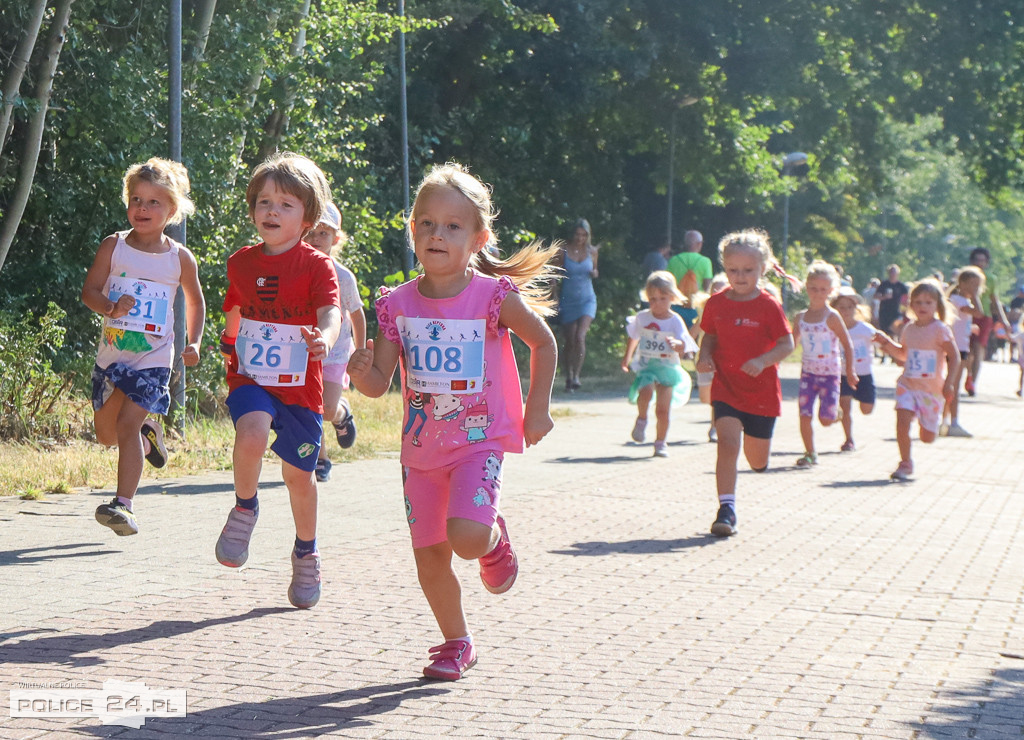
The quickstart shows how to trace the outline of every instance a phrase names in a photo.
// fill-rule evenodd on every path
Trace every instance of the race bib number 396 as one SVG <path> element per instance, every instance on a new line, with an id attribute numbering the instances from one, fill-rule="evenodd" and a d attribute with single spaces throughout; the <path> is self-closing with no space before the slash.
<path id="1" fill-rule="evenodd" d="M 483 388 L 484 343 L 486 324 L 485 319 L 430 319 L 400 316 L 396 321 L 405 354 L 406 383 L 409 389 L 424 393 L 439 393 L 462 394 L 478 392 Z"/>
<path id="2" fill-rule="evenodd" d="M 128 315 L 120 318 L 106 320 L 107 325 L 112 328 L 162 336 L 166 336 L 172 328 L 169 323 L 169 310 L 173 297 L 174 287 L 169 285 L 153 281 L 118 276 L 110 277 L 108 297 L 115 304 L 122 295 L 128 295 L 135 299 L 135 304 Z"/>
<path id="3" fill-rule="evenodd" d="M 235 347 L 239 365 L 239 373 L 251 378 L 261 386 L 303 386 L 305 382 L 309 354 L 299 326 L 241 319 Z"/>

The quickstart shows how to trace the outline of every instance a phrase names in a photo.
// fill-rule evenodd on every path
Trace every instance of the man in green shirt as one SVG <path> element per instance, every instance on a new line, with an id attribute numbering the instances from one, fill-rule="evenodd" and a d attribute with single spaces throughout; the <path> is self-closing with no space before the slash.
<path id="1" fill-rule="evenodd" d="M 683 278 L 688 272 L 693 271 L 697 278 L 696 287 L 703 291 L 707 290 L 713 276 L 713 266 L 711 260 L 700 253 L 703 242 L 703 238 L 700 232 L 693 230 L 688 230 L 684 236 L 683 251 L 677 254 L 670 259 L 666 268 L 676 279 L 679 288 L 686 295 L 687 291 L 682 284 Z"/>

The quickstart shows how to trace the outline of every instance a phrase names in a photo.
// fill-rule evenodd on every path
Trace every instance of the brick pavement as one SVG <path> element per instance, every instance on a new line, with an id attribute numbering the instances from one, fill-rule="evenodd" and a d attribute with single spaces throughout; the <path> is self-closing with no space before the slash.
<path id="1" fill-rule="evenodd" d="M 0 499 L 0 738 L 185 736 L 299 738 L 327 735 L 362 738 L 477 737 L 580 738 L 706 737 L 875 738 L 1020 737 L 1024 731 L 1024 433 L 1015 367 L 988 364 L 978 399 L 964 400 L 962 422 L 978 436 L 915 446 L 918 480 L 904 485 L 886 480 L 897 462 L 891 396 L 892 366 L 876 371 L 882 397 L 874 416 L 854 418 L 860 451 L 840 455 L 840 430 L 817 430 L 822 462 L 811 471 L 792 468 L 800 450 L 795 401 L 787 399 L 775 438 L 771 473 L 741 472 L 738 487 L 739 535 L 721 542 L 707 534 L 714 512 L 714 447 L 705 441 L 707 408 L 693 404 L 674 413 L 669 459 L 650 459 L 650 447 L 626 443 L 634 411 L 625 401 L 578 394 L 555 405 L 572 410 L 541 445 L 507 462 L 504 506 L 523 567 L 514 591 L 496 598 L 480 588 L 474 563 L 461 563 L 466 603 L 481 659 L 457 684 L 420 680 L 427 648 L 440 640 L 416 582 L 403 514 L 397 461 L 391 457 L 340 466 L 321 494 L 320 544 L 324 559 L 324 597 L 312 611 L 296 611 L 286 603 L 292 523 L 278 471 L 268 464 L 250 565 L 238 572 L 216 564 L 212 548 L 232 500 L 229 474 L 146 483 L 137 501 L 142 534 L 120 539 L 95 524 L 91 512 L 110 492 L 56 496 L 42 503 Z M 9 719 L 7 692 L 19 682 L 77 682 L 96 690 L 109 678 L 189 691 L 186 719 L 150 718 L 141 729 L 100 724 L 98 719 Z M 786 388 L 792 391 L 797 367 L 786 366 Z"/>

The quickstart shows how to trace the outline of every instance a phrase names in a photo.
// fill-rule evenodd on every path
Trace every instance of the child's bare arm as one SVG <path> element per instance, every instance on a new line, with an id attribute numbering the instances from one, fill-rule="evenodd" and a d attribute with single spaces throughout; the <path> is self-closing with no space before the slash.
<path id="1" fill-rule="evenodd" d="M 120 318 L 128 314 L 135 305 L 135 299 L 127 295 L 122 295 L 116 303 L 110 300 L 104 292 L 106 281 L 110 274 L 111 260 L 114 248 L 117 242 L 117 235 L 111 235 L 103 240 L 98 249 L 93 262 L 87 273 L 82 290 L 81 297 L 84 304 L 93 311 L 108 318 Z"/>
<path id="2" fill-rule="evenodd" d="M 625 372 L 629 372 L 629 365 L 636 348 L 638 345 L 638 339 L 628 338 L 627 343 L 621 363 L 621 369 Z"/>
<path id="3" fill-rule="evenodd" d="M 530 347 L 530 383 L 524 410 L 524 439 L 527 446 L 535 445 L 552 430 L 554 423 L 550 415 L 550 399 L 557 362 L 557 350 L 554 335 L 541 317 L 528 306 L 519 294 L 510 292 L 503 300 L 498 322 L 513 332 Z"/>
<path id="4" fill-rule="evenodd" d="M 778 339 L 774 346 L 767 352 L 744 363 L 741 367 L 741 371 L 753 377 L 757 377 L 766 368 L 779 363 L 787 357 L 794 349 L 794 339 L 792 334 L 788 333 Z"/>
<path id="5" fill-rule="evenodd" d="M 698 356 L 696 363 L 696 369 L 700 372 L 715 372 L 715 367 L 713 357 L 718 341 L 717 335 L 706 333 L 702 339 Z"/>
<path id="6" fill-rule="evenodd" d="M 186 308 L 186 325 L 187 341 L 182 356 L 184 365 L 191 367 L 197 365 L 200 359 L 200 349 L 205 326 L 206 304 L 199 280 L 196 260 L 188 249 L 182 248 L 179 252 L 181 267 L 180 282 L 185 300 Z"/>
<path id="7" fill-rule="evenodd" d="M 941 347 L 946 356 L 947 364 L 947 373 L 943 388 L 943 394 L 946 399 L 951 399 L 956 391 L 956 381 L 958 373 L 960 361 L 960 357 L 958 349 L 953 341 L 948 340 L 942 343 Z"/>
<path id="8" fill-rule="evenodd" d="M 379 397 L 389 390 L 400 354 L 399 346 L 386 339 L 379 331 L 376 340 L 367 340 L 365 346 L 356 349 L 350 357 L 347 370 L 354 387 L 368 397 Z"/>
<path id="9" fill-rule="evenodd" d="M 366 340 L 366 319 L 364 310 L 361 306 L 357 311 L 350 313 L 353 337 L 356 347 L 361 348 L 365 346 Z"/>
<path id="10" fill-rule="evenodd" d="M 827 326 L 838 338 L 842 347 L 846 368 L 845 374 L 847 378 L 847 381 L 851 388 L 856 389 L 858 378 L 855 369 L 855 361 L 853 345 L 847 328 L 840 315 L 833 309 L 829 315 L 827 322 Z"/>

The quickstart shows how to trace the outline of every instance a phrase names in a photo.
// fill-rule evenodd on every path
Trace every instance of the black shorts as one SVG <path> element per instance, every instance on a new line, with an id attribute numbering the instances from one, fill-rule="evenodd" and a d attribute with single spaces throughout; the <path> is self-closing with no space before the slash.
<path id="1" fill-rule="evenodd" d="M 771 439 L 776 419 L 772 416 L 762 416 L 739 410 L 722 401 L 712 401 L 713 417 L 716 421 L 721 418 L 737 418 L 741 423 L 744 434 L 758 439 Z"/>
<path id="2" fill-rule="evenodd" d="M 863 404 L 874 404 L 876 400 L 876 389 L 871 375 L 859 376 L 857 388 L 854 389 L 849 386 L 845 374 L 841 379 L 840 397 L 847 397 L 852 396 L 854 399 Z"/>

